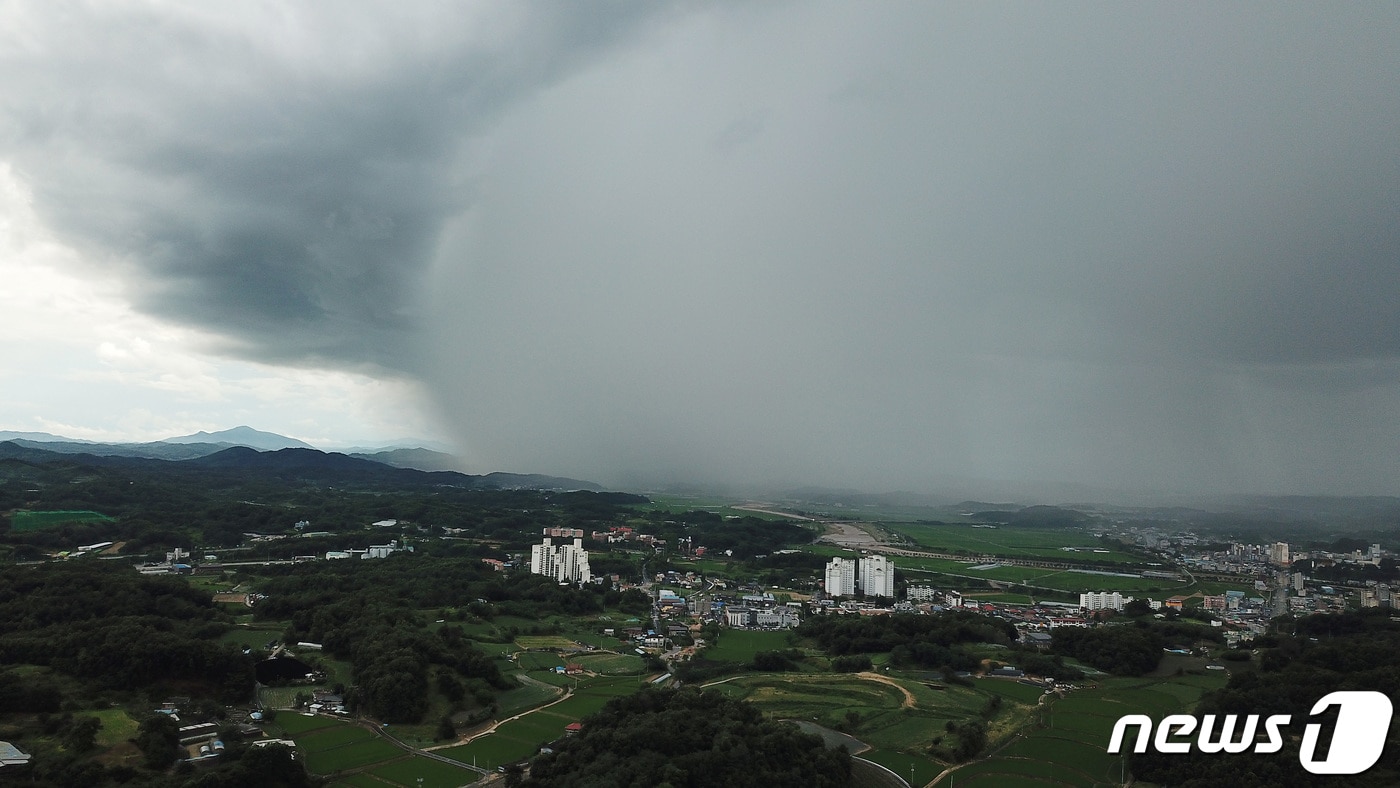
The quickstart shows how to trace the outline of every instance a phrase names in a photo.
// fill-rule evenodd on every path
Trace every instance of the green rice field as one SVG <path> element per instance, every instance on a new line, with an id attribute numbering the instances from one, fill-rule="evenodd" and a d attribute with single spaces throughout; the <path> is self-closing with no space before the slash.
<path id="1" fill-rule="evenodd" d="M 376 738 L 375 733 L 364 728 L 344 723 L 338 724 L 296 735 L 294 739 L 300 748 L 308 752 L 320 752 L 363 742 Z"/>
<path id="2" fill-rule="evenodd" d="M 332 774 L 336 772 L 387 761 L 404 756 L 405 752 L 386 740 L 376 738 L 372 740 L 358 742 L 333 749 L 306 753 L 304 761 L 308 771 L 315 774 Z"/>
<path id="3" fill-rule="evenodd" d="M 557 652 L 522 651 L 517 653 L 515 663 L 520 669 L 528 671 L 549 670 L 557 666 L 564 665 L 565 661 Z"/>
<path id="4" fill-rule="evenodd" d="M 385 783 L 380 779 L 368 773 L 358 773 L 341 777 L 328 784 L 331 788 L 385 788 Z"/>
<path id="5" fill-rule="evenodd" d="M 912 785 L 921 786 L 931 781 L 941 772 L 943 767 L 935 761 L 924 756 L 886 750 L 874 749 L 861 753 L 858 757 L 885 767 L 903 779 L 910 780 Z"/>
<path id="6" fill-rule="evenodd" d="M 1027 727 L 991 757 L 961 766 L 936 785 L 941 786 L 1020 786 L 1094 788 L 1121 784 L 1125 765 L 1120 756 L 1107 754 L 1108 740 L 1116 719 L 1128 713 L 1144 713 L 1158 719 L 1168 714 L 1189 712 L 1205 691 L 1223 686 L 1228 679 L 1223 673 L 1174 675 L 1176 667 L 1191 668 L 1185 660 L 1164 666 L 1172 675 L 1141 678 L 1111 678 L 1063 697 L 1053 696 L 1038 716 L 1037 724 Z M 989 679 L 978 682 L 979 688 L 994 686 Z"/>
<path id="7" fill-rule="evenodd" d="M 542 746 L 563 736 L 565 726 L 599 710 L 610 698 L 631 694 L 643 686 L 643 681 L 632 677 L 598 678 L 579 680 L 575 694 L 568 699 L 502 724 L 493 732 L 465 744 L 435 751 L 439 754 L 465 764 L 474 764 L 489 769 L 528 758 Z"/>
<path id="8" fill-rule="evenodd" d="M 425 757 L 412 757 L 395 761 L 372 770 L 369 774 L 379 779 L 406 788 L 454 788 L 473 782 L 479 778 L 478 774 L 467 769 Z M 382 788 L 383 783 L 375 783 Z"/>
<path id="9" fill-rule="evenodd" d="M 277 714 L 274 724 L 288 735 L 292 737 L 312 731 L 333 726 L 343 726 L 347 723 L 332 718 L 314 715 L 305 715 L 292 712 L 282 712 Z"/>
<path id="10" fill-rule="evenodd" d="M 1088 561 L 1099 563 L 1136 563 L 1143 559 L 1106 546 L 1090 533 L 1057 529 L 1007 527 L 985 528 L 962 524 L 934 525 L 907 523 L 884 523 L 888 529 L 902 534 L 921 547 L 931 550 L 950 552 L 965 551 L 970 553 L 1028 558 L 1044 558 L 1049 560 Z M 1109 552 L 1094 553 L 1096 549 Z"/>
<path id="11" fill-rule="evenodd" d="M 716 644 L 705 649 L 704 656 L 710 660 L 747 663 L 752 661 L 756 653 L 760 651 L 783 650 L 791 647 L 788 641 L 787 633 L 775 631 L 724 630 Z"/>
<path id="12" fill-rule="evenodd" d="M 499 708 L 499 716 L 508 717 L 556 699 L 562 694 L 556 687 L 537 682 L 527 677 L 520 677 L 521 686 L 503 693 L 496 698 Z"/>
<path id="13" fill-rule="evenodd" d="M 408 755 L 403 750 L 369 730 L 343 720 L 319 716 L 308 716 L 282 711 L 272 723 L 295 741 L 309 772 L 324 775 L 404 758 Z"/>

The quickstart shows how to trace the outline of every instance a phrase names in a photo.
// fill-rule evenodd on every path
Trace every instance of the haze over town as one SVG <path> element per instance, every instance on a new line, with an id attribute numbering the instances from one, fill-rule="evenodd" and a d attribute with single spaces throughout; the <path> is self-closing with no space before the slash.
<path id="1" fill-rule="evenodd" d="M 1157 7 L 799 3 L 732 6 L 477 4 L 168 7 L 135 2 L 62 9 L 45 4 L 6 6 L 0 23 L 0 427 L 99 440 L 142 441 L 248 424 L 329 448 L 422 439 L 452 443 L 470 470 L 550 473 L 613 484 L 805 484 L 930 491 L 969 482 L 1082 484 L 1100 490 L 1392 494 L 1400 474 L 1400 215 L 1399 6 L 1243 4 Z"/>

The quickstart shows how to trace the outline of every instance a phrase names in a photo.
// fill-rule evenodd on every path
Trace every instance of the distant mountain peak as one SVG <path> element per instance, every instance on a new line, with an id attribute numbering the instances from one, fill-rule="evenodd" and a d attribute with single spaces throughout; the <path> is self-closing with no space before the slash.
<path id="1" fill-rule="evenodd" d="M 0 441 L 21 440 L 27 440 L 33 442 L 57 442 L 91 444 L 95 442 L 88 440 L 74 439 L 43 432 L 7 431 L 0 431 Z"/>
<path id="2" fill-rule="evenodd" d="M 165 439 L 161 443 L 188 444 L 192 443 L 225 444 L 248 447 L 262 451 L 274 451 L 290 448 L 313 449 L 311 445 L 299 440 L 274 433 L 257 430 L 247 426 L 239 426 L 230 429 L 214 432 L 201 431 L 191 435 L 181 436 Z"/>

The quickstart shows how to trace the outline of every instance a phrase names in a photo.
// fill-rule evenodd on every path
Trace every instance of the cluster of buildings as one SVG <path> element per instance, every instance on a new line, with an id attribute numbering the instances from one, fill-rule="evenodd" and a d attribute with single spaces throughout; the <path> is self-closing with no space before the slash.
<path id="1" fill-rule="evenodd" d="M 384 559 L 398 551 L 413 552 L 413 547 L 410 545 L 400 546 L 397 540 L 392 540 L 386 545 L 372 545 L 365 549 L 355 549 L 325 552 L 325 560 L 339 560 L 355 558 L 366 559 Z"/>
<path id="2" fill-rule="evenodd" d="M 189 563 L 192 559 L 188 551 L 178 547 L 173 550 L 165 553 L 165 560 L 161 562 L 150 562 L 142 564 L 137 567 L 139 574 L 146 575 L 181 574 L 187 575 L 193 573 L 193 566 Z"/>
<path id="3" fill-rule="evenodd" d="M 750 607 L 746 605 L 726 607 L 724 612 L 726 624 L 731 628 L 748 629 L 789 629 L 801 624 L 800 610 L 786 605 L 773 604 L 766 607 Z"/>
<path id="4" fill-rule="evenodd" d="M 631 526 L 610 526 L 608 531 L 593 531 L 590 536 L 592 540 L 612 544 L 616 543 L 635 542 L 648 545 L 657 550 L 663 550 L 666 544 L 666 540 L 658 538 L 650 534 L 637 533 Z M 584 536 L 582 529 L 574 529 L 576 539 Z M 546 535 L 553 535 L 552 532 L 556 530 L 571 530 L 569 529 L 552 529 L 546 528 Z"/>
<path id="5" fill-rule="evenodd" d="M 680 617 L 685 616 L 700 622 L 719 622 L 731 628 L 773 630 L 794 628 L 801 623 L 803 603 L 798 601 L 778 601 L 774 595 L 754 588 L 748 593 L 695 593 L 687 599 L 664 589 L 660 592 L 656 610 L 660 616 Z"/>
<path id="6" fill-rule="evenodd" d="M 1343 552 L 1320 550 L 1301 550 L 1287 542 L 1282 541 L 1266 544 L 1232 543 L 1215 550 L 1201 549 L 1203 538 L 1193 533 L 1165 533 L 1160 531 L 1136 529 L 1132 533 L 1133 542 L 1158 552 L 1164 557 L 1178 562 L 1193 572 L 1209 572 L 1242 576 L 1264 576 L 1306 560 L 1315 565 L 1379 566 L 1383 559 L 1395 557 L 1378 543 L 1372 543 L 1365 548 Z"/>
<path id="7" fill-rule="evenodd" d="M 895 594 L 894 563 L 884 556 L 872 555 L 854 559 L 835 557 L 826 565 L 824 587 L 826 595 L 831 598 L 862 594 L 867 597 L 884 597 L 893 598 Z"/>
<path id="8" fill-rule="evenodd" d="M 588 555 L 583 546 L 582 538 L 575 537 L 572 544 L 553 545 L 551 537 L 545 537 L 540 544 L 532 545 L 530 569 L 531 573 L 550 577 L 562 583 L 577 583 L 581 585 L 592 580 L 592 575 L 589 565 Z"/>

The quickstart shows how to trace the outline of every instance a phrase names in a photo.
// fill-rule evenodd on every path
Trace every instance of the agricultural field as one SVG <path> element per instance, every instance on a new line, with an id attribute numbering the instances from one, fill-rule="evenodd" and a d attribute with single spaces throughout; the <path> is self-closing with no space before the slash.
<path id="1" fill-rule="evenodd" d="M 1124 714 L 1145 713 L 1157 719 L 1169 714 L 1188 712 L 1206 691 L 1223 686 L 1228 679 L 1224 672 L 1175 674 L 1177 669 L 1198 670 L 1203 661 L 1184 658 L 1160 668 L 1158 677 L 1106 679 L 1093 686 L 1078 690 L 1064 697 L 1053 696 L 1036 717 L 1036 724 L 1025 728 L 990 757 L 958 767 L 936 785 L 941 786 L 1068 786 L 1088 788 L 1121 784 L 1125 764 L 1120 756 L 1107 754 L 1106 747 L 1115 721 Z M 977 686 L 984 687 L 991 680 L 981 680 Z"/>
<path id="2" fill-rule="evenodd" d="M 316 774 L 331 774 L 344 770 L 366 766 L 399 758 L 405 756 L 405 751 L 384 739 L 375 738 L 332 749 L 306 753 L 304 760 L 307 771 Z"/>
<path id="3" fill-rule="evenodd" d="M 341 777 L 329 783 L 330 788 L 385 788 L 385 782 L 367 772 L 363 772 Z"/>
<path id="4" fill-rule="evenodd" d="M 922 786 L 933 780 L 942 770 L 942 766 L 936 762 L 921 756 L 886 750 L 874 749 L 861 753 L 858 757 L 884 767 L 903 779 L 908 780 L 911 785 Z"/>
<path id="5" fill-rule="evenodd" d="M 367 729 L 346 721 L 329 717 L 307 715 L 283 711 L 267 727 L 295 741 L 308 771 L 317 774 L 326 775 L 349 769 L 355 769 L 383 762 L 407 759 L 405 751 Z M 356 785 L 354 776 L 339 780 L 337 784 Z"/>
<path id="6" fill-rule="evenodd" d="M 754 631 L 725 629 L 716 644 L 705 649 L 704 653 L 705 657 L 712 660 L 745 663 L 751 662 L 757 652 L 788 649 L 792 647 L 788 640 L 787 633 L 779 631 Z"/>
<path id="7" fill-rule="evenodd" d="M 438 754 L 466 764 L 473 764 L 489 769 L 528 758 L 542 746 L 563 736 L 565 726 L 599 710 L 611 698 L 636 692 L 645 683 L 640 679 L 627 677 L 611 678 L 577 679 L 578 688 L 572 697 L 503 723 L 493 732 L 481 736 L 468 743 L 438 750 Z"/>
<path id="8" fill-rule="evenodd" d="M 102 747 L 113 747 L 123 743 L 135 737 L 138 731 L 139 723 L 133 719 L 123 710 L 116 708 L 82 712 L 83 716 L 90 716 L 98 718 L 101 722 L 101 727 L 97 733 L 95 742 Z"/>
<path id="9" fill-rule="evenodd" d="M 993 561 L 947 559 L 926 557 L 893 556 L 897 567 L 910 583 L 926 583 L 956 589 L 978 600 L 1005 602 L 1025 602 L 1048 595 L 1071 600 L 1080 593 L 1111 589 L 1139 597 L 1159 598 L 1197 593 L 1216 594 L 1235 589 L 1255 595 L 1251 584 L 1208 581 L 1192 583 L 1142 577 L 1132 563 L 1140 560 L 1126 553 L 1061 552 L 1059 546 L 1079 546 L 1091 549 L 1100 543 L 1089 534 L 1022 528 L 975 529 L 964 525 L 933 526 L 920 524 L 887 523 L 892 530 L 909 531 L 910 538 L 932 532 L 944 538 L 923 537 L 922 548 L 946 550 L 964 549 L 1009 558 L 1043 558 L 1047 560 L 1088 561 L 1123 564 L 1121 571 L 1071 570 L 1001 565 Z M 804 550 L 825 557 L 858 557 L 858 552 L 829 545 L 809 545 Z M 987 585 L 1024 585 L 1036 589 L 1031 595 L 993 587 Z"/>
<path id="10" fill-rule="evenodd" d="M 467 769 L 424 757 L 412 757 L 392 762 L 372 770 L 368 773 L 381 780 L 406 788 L 453 788 L 473 782 L 479 778 L 478 774 Z M 383 788 L 383 783 L 374 783 L 379 788 Z"/>
<path id="11" fill-rule="evenodd" d="M 404 756 L 404 751 L 371 731 L 349 723 L 336 720 L 328 720 L 329 725 L 309 729 L 291 736 L 304 756 L 304 762 L 308 771 L 317 774 L 328 774 L 390 760 Z M 283 722 L 279 714 L 278 723 Z"/>
<path id="12" fill-rule="evenodd" d="M 1121 760 L 1105 751 L 1113 723 L 1125 713 L 1146 713 L 1156 717 L 1190 710 L 1203 693 L 1226 683 L 1224 672 L 1208 674 L 1201 670 L 1204 660 L 1185 658 L 1163 666 L 1160 676 L 1133 679 L 1111 678 L 1063 697 L 1052 694 L 1041 704 L 1044 689 L 1040 685 L 993 678 L 978 679 L 972 687 L 946 685 L 925 674 L 776 674 L 746 675 L 712 682 L 710 688 L 754 704 L 772 717 L 805 721 L 845 732 L 872 748 L 859 755 L 908 779 L 912 771 L 915 786 L 927 784 L 950 766 L 929 755 L 930 745 L 947 734 L 946 724 L 980 718 L 987 722 L 989 757 L 956 767 L 938 785 L 1027 786 L 1106 786 L 1118 784 Z"/>
<path id="13" fill-rule="evenodd" d="M 376 738 L 376 734 L 369 730 L 349 723 L 337 722 L 336 724 L 298 734 L 294 736 L 300 748 L 308 752 L 320 752 L 360 743 Z"/>
<path id="14" fill-rule="evenodd" d="M 1069 570 L 1003 565 L 991 566 L 981 563 L 931 558 L 898 556 L 894 559 L 900 571 L 908 573 L 911 580 L 919 582 L 918 572 L 929 572 L 970 580 L 1023 585 L 1074 594 L 1111 588 L 1129 594 L 1154 594 L 1166 596 L 1190 592 L 1190 585 L 1167 580 L 1147 578 L 1126 572 L 1103 573 L 1084 570 Z"/>
<path id="15" fill-rule="evenodd" d="M 278 709 L 293 709 L 295 705 L 295 698 L 298 693 L 311 691 L 307 686 L 297 686 L 293 687 L 259 687 L 257 691 L 259 704 L 265 708 Z"/>
<path id="16" fill-rule="evenodd" d="M 933 739 L 944 734 L 947 723 L 978 717 L 988 709 L 992 696 L 982 691 L 981 681 L 976 688 L 949 686 L 893 675 L 807 674 L 763 674 L 718 681 L 708 686 L 728 695 L 757 705 L 760 709 L 776 718 L 810 721 L 828 728 L 844 730 L 873 749 L 860 755 L 905 776 L 913 766 L 916 779 L 931 780 L 944 768 L 927 753 Z M 1025 724 L 1030 718 L 1031 706 L 1004 702 L 992 718 L 993 733 Z"/>
<path id="17" fill-rule="evenodd" d="M 885 523 L 888 529 L 903 535 L 922 548 L 946 552 L 966 551 L 970 553 L 1025 558 L 1044 558 L 1048 560 L 1083 561 L 1110 563 L 1137 563 L 1143 559 L 1116 549 L 1106 548 L 1099 539 L 1086 532 L 1054 529 L 1007 527 L 986 528 L 960 524 L 948 525 L 934 525 L 907 523 Z M 1075 548 L 1071 552 L 1060 548 Z M 1096 549 L 1109 552 L 1096 553 Z"/>
<path id="18" fill-rule="evenodd" d="M 285 627 L 277 628 L 259 628 L 239 627 L 227 631 L 219 638 L 221 642 L 234 644 L 251 648 L 256 651 L 261 649 L 270 642 L 280 642 Z"/>
<path id="19" fill-rule="evenodd" d="M 558 688 L 521 674 L 516 674 L 522 686 L 502 693 L 497 697 L 498 715 L 503 718 L 509 717 L 558 698 L 562 693 Z"/>
<path id="20" fill-rule="evenodd" d="M 637 675 L 645 672 L 645 664 L 641 658 L 633 654 L 619 654 L 602 652 L 579 655 L 571 660 L 584 666 L 586 670 L 605 675 Z"/>
<path id="21" fill-rule="evenodd" d="M 549 670 L 564 664 L 566 660 L 556 652 L 522 651 L 516 653 L 515 664 L 522 670 L 528 671 Z"/>
<path id="22" fill-rule="evenodd" d="M 533 636 L 521 635 L 516 638 L 515 642 L 523 650 L 573 651 L 583 650 L 573 639 L 555 635 Z"/>
<path id="23" fill-rule="evenodd" d="M 294 738 L 298 735 L 304 734 L 317 730 L 334 726 L 345 726 L 347 723 L 329 717 L 291 712 L 279 712 L 271 725 L 279 729 L 287 736 Z"/>
<path id="24" fill-rule="evenodd" d="M 17 510 L 11 513 L 11 529 L 16 532 L 38 531 L 47 528 L 70 523 L 112 522 L 116 519 L 97 512 L 84 510 L 56 511 L 39 511 Z"/>

